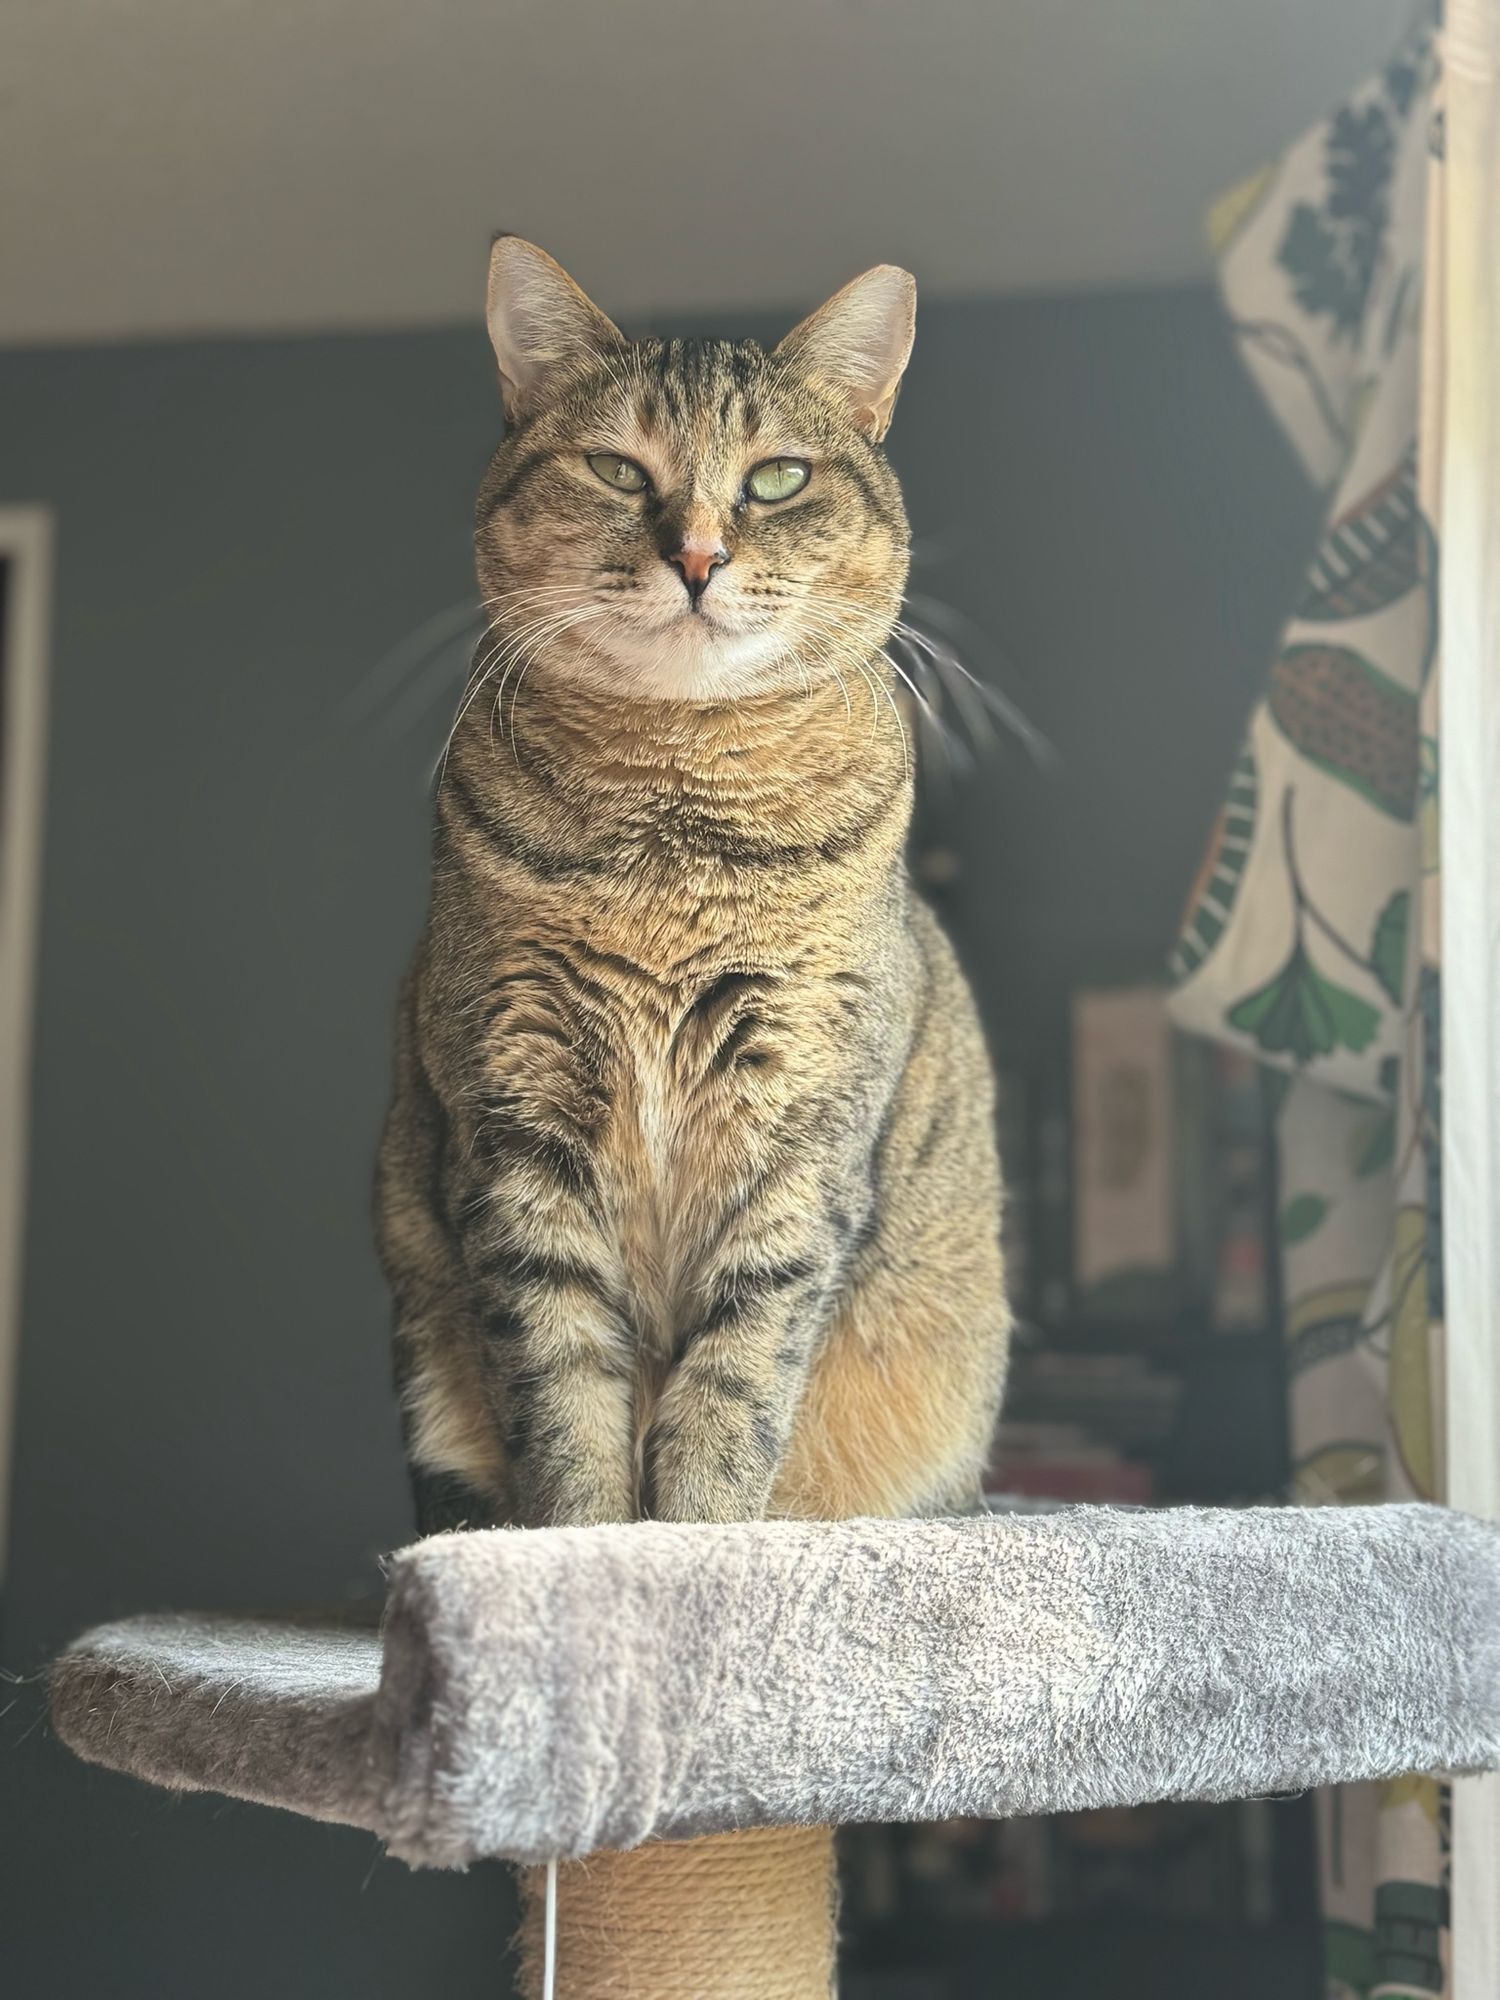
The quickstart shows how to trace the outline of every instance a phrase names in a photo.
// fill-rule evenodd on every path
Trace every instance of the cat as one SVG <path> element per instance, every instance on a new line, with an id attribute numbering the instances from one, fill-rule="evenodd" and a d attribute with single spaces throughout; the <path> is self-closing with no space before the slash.
<path id="1" fill-rule="evenodd" d="M 973 1003 L 949 943 L 906 872 L 913 778 L 884 648 L 904 594 L 910 536 L 897 480 L 881 448 L 914 338 L 915 284 L 884 265 L 852 281 L 769 351 L 750 341 L 626 339 L 544 251 L 506 235 L 492 249 L 487 314 L 508 425 L 477 498 L 476 566 L 488 623 L 437 780 L 431 911 L 399 1004 L 395 1088 L 376 1176 L 380 1251 L 395 1303 L 397 1378 L 422 1533 L 450 1527 L 911 1514 L 974 1507 L 1003 1381 L 1010 1326 L 1001 1267 L 992 1079 Z"/>

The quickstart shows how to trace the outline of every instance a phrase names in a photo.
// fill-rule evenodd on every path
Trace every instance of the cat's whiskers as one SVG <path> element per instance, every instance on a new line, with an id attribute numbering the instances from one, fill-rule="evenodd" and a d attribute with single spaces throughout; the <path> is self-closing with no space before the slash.
<path id="1" fill-rule="evenodd" d="M 904 774 L 909 779 L 912 772 L 911 750 L 905 723 L 888 683 L 881 677 L 871 672 L 868 663 L 862 663 L 861 672 L 865 674 L 877 696 L 884 698 L 891 710 L 901 742 Z"/>
<path id="2" fill-rule="evenodd" d="M 478 602 L 484 605 L 499 605 L 521 598 L 532 598 L 574 586 L 570 584 L 547 582 L 549 583 L 519 585 L 512 589 L 490 594 L 480 594 Z M 599 564 L 574 562 L 562 563 L 554 561 L 548 566 L 551 577 L 564 576 L 594 581 L 601 573 Z"/>
<path id="3" fill-rule="evenodd" d="M 346 718 L 357 726 L 369 723 L 382 706 L 398 698 L 409 681 L 424 670 L 436 653 L 461 638 L 464 627 L 480 616 L 472 596 L 456 600 L 424 620 L 388 649 L 358 682 L 341 700 L 340 706 Z"/>
<path id="4" fill-rule="evenodd" d="M 528 665 L 536 654 L 552 644 L 577 619 L 585 614 L 588 608 L 574 605 L 554 610 L 524 624 L 502 640 L 496 664 L 500 676 L 494 700 L 495 709 L 500 711 L 506 686 L 517 665 L 523 662 Z"/>
<path id="5" fill-rule="evenodd" d="M 556 644 L 563 636 L 576 632 L 606 614 L 607 607 L 594 606 L 582 608 L 556 630 L 550 631 L 532 647 L 520 668 L 512 696 L 508 734 L 517 767 L 520 763 L 516 732 L 516 712 L 522 685 L 530 669 L 543 650 Z M 503 702 L 505 684 L 517 662 L 513 662 L 507 668 L 496 696 L 496 710 L 500 712 Z M 582 643 L 585 651 L 596 661 L 598 656 L 585 637 Z M 507 734 L 502 715 L 502 737 Z"/>
<path id="6" fill-rule="evenodd" d="M 840 689 L 846 710 L 846 724 L 852 724 L 852 704 L 847 684 L 839 670 L 831 649 L 824 647 L 813 641 L 814 664 L 826 668 L 829 673 Z"/>
<path id="7" fill-rule="evenodd" d="M 879 712 L 878 702 L 882 697 L 889 703 L 901 738 L 904 765 L 909 775 L 911 767 L 910 745 L 903 718 L 889 688 L 878 675 L 872 674 L 864 648 L 856 644 L 847 656 L 865 680 L 872 693 L 872 743 Z M 848 640 L 850 620 L 847 615 L 839 616 L 809 600 L 803 607 L 803 612 L 831 638 L 838 637 Z M 869 656 L 881 658 L 897 673 L 924 707 L 925 702 L 919 691 L 884 650 L 872 638 L 868 648 Z M 865 607 L 864 619 L 877 629 L 882 622 Z"/>
<path id="8" fill-rule="evenodd" d="M 836 638 L 847 642 L 847 627 L 828 627 L 828 636 L 808 635 L 804 642 L 813 649 L 815 662 L 825 667 L 837 683 L 844 697 L 847 720 L 852 723 L 852 707 L 848 686 L 839 670 L 838 662 L 841 657 L 845 666 L 852 665 L 860 675 L 871 695 L 871 728 L 869 740 L 872 744 L 877 736 L 880 716 L 879 699 L 882 692 L 878 679 L 870 673 L 867 662 L 861 658 L 858 650 L 850 652 L 846 644 L 838 646 L 832 642 Z M 904 761 L 906 754 L 905 735 L 897 713 L 897 723 L 902 735 Z"/>
<path id="9" fill-rule="evenodd" d="M 955 702 L 971 740 L 978 746 L 993 745 L 997 739 L 991 718 L 997 719 L 1023 743 L 1037 764 L 1045 769 L 1057 761 L 1054 746 L 1009 697 L 975 674 L 948 644 L 900 614 L 889 622 L 890 640 L 910 655 L 915 669 L 931 674 L 940 689 Z M 818 580 L 776 573 L 776 580 L 806 588 L 842 619 L 869 615 L 868 607 L 821 584 Z M 945 738 L 950 737 L 935 703 L 926 697 L 928 713 Z M 935 612 L 947 609 L 925 596 L 919 601 Z"/>
<path id="10" fill-rule="evenodd" d="M 538 655 L 534 651 L 521 668 L 512 694 L 509 733 L 515 763 L 518 769 L 520 764 L 516 726 L 516 713 L 522 686 L 530 669 Z M 582 642 L 583 648 L 593 661 L 598 661 L 598 655 L 585 638 Z M 572 631 L 591 621 L 587 615 L 577 619 L 567 630 Z M 556 643 L 550 639 L 548 643 Z"/>
<path id="11" fill-rule="evenodd" d="M 508 650 L 518 642 L 514 635 L 501 635 L 481 665 L 477 663 L 471 674 L 457 714 L 446 738 L 440 760 L 437 778 L 439 790 L 445 780 L 448 761 L 456 734 L 478 694 L 500 668 Z M 567 613 L 554 611 L 523 625 L 520 644 L 528 643 L 532 632 L 543 631 L 553 620 L 567 617 Z"/>
<path id="12" fill-rule="evenodd" d="M 543 615 L 548 607 L 543 604 L 544 599 L 554 600 L 550 608 L 554 611 L 569 608 L 580 600 L 578 589 L 571 584 L 533 587 L 506 594 L 504 598 L 485 598 L 481 603 L 498 611 L 503 604 L 508 606 L 501 618 L 491 617 L 484 636 L 503 646 L 515 632 L 517 618 L 523 625 L 531 612 Z"/>
<path id="13" fill-rule="evenodd" d="M 359 728 L 377 728 L 383 733 L 403 734 L 413 721 L 423 715 L 454 672 L 465 627 L 476 627 L 464 650 L 467 656 L 458 700 L 469 690 L 469 678 L 490 634 L 486 612 L 538 595 L 535 587 L 457 600 L 421 623 L 389 649 L 339 705 L 346 719 Z M 543 586 L 562 595 L 575 591 L 574 585 Z M 574 564 L 575 574 L 592 579 L 593 571 Z"/>

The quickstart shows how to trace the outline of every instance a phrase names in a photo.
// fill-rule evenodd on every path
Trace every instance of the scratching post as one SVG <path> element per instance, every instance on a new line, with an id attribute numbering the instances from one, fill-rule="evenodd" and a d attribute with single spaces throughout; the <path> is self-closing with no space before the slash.
<path id="1" fill-rule="evenodd" d="M 836 1891 L 832 1832 L 825 1828 L 778 1828 L 649 1845 L 562 1864 L 558 1880 L 557 1988 L 572 2000 L 743 2000 L 828 2000 L 834 1989 Z M 541 1996 L 545 1868 L 522 1872 L 521 1990 L 526 2000 Z"/>
<path id="2" fill-rule="evenodd" d="M 178 1614 L 129 1620 L 87 1633 L 54 1666 L 56 1733 L 83 1758 L 180 1790 L 209 1790 L 368 1828 L 411 1865 L 452 1867 L 495 1856 L 532 1866 L 560 1856 L 558 2000 L 826 2000 L 833 1929 L 830 1824 L 1046 1813 L 1169 1799 L 1226 1799 L 1426 1771 L 1467 1772 L 1500 1767 L 1500 1529 L 1439 1507 L 1139 1511 L 1090 1507 L 985 1519 L 629 1526 L 437 1535 L 392 1557 L 384 1627 Z M 539 1989 L 540 1881 L 529 1879 L 523 1950 L 533 1996 Z"/>

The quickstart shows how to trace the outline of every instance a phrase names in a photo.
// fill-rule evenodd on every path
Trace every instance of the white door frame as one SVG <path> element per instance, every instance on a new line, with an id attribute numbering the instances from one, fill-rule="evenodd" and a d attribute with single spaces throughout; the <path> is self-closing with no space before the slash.
<path id="1" fill-rule="evenodd" d="M 1440 517 L 1441 753 L 1443 1210 L 1446 1352 L 1447 1498 L 1452 1506 L 1500 1520 L 1500 0 L 1447 0 L 1444 52 L 1445 143 L 1439 241 L 1429 248 L 1429 281 L 1440 286 L 1443 335 Z M 1500 1776 L 1457 1781 L 1453 1809 L 1453 2000 L 1482 2000 L 1500 1992 Z"/>

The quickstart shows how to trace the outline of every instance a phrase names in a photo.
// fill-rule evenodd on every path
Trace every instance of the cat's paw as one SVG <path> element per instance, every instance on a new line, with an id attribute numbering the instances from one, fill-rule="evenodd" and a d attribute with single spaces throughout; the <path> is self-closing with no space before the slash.
<path id="1" fill-rule="evenodd" d="M 650 1519 L 678 1522 L 732 1522 L 764 1518 L 771 1494 L 773 1471 L 758 1459 L 748 1460 L 729 1451 L 712 1454 L 683 1450 L 680 1445 L 662 1448 L 651 1460 L 645 1511 Z"/>

